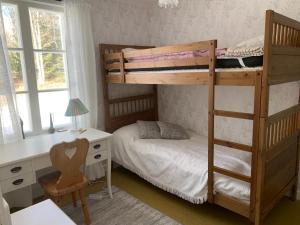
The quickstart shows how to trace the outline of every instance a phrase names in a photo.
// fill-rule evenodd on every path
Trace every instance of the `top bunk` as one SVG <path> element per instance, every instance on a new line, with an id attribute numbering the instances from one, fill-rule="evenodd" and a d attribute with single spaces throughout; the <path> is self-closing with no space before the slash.
<path id="1" fill-rule="evenodd" d="M 267 79 L 268 85 L 272 85 L 300 80 L 300 22 L 294 20 L 269 10 L 266 12 L 265 33 L 261 46 L 246 48 L 231 49 L 231 51 L 223 49 L 217 49 L 217 40 L 202 41 L 193 43 L 159 47 L 100 44 L 100 48 L 102 72 L 107 83 L 142 84 L 199 85 L 207 85 L 211 74 L 215 74 L 216 80 L 216 85 L 253 86 L 258 82 L 257 78 Z"/>

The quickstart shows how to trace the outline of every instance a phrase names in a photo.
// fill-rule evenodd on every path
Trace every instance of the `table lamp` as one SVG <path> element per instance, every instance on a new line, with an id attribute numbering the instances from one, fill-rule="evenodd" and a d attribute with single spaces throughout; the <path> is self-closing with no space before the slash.
<path id="1" fill-rule="evenodd" d="M 75 130 L 73 131 L 79 131 L 77 125 L 77 116 L 85 114 L 89 112 L 87 108 L 85 106 L 81 101 L 79 98 L 74 98 L 69 100 L 69 103 L 65 113 L 66 118 L 67 117 L 74 117 L 75 121 Z"/>

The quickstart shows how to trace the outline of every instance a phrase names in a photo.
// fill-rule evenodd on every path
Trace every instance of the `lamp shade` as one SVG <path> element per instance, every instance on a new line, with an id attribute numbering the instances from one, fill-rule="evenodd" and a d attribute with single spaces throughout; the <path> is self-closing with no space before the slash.
<path id="1" fill-rule="evenodd" d="M 65 116 L 69 117 L 81 115 L 85 114 L 89 112 L 87 108 L 85 106 L 81 101 L 80 99 L 76 98 L 72 99 L 70 99 L 67 109 L 65 113 Z"/>

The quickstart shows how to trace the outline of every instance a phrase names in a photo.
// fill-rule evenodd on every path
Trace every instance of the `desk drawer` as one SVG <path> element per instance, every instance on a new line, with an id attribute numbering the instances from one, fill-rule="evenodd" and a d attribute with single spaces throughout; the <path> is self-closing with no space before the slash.
<path id="1" fill-rule="evenodd" d="M 101 140 L 103 141 L 99 141 L 91 143 L 90 142 L 89 153 L 89 154 L 92 153 L 99 151 L 102 151 L 107 150 L 107 144 L 106 140 Z"/>
<path id="2" fill-rule="evenodd" d="M 1 181 L 1 185 L 3 193 L 5 193 L 13 191 L 30 185 L 35 183 L 36 179 L 35 174 L 32 172 L 31 172 L 18 176 L 5 180 Z"/>
<path id="3" fill-rule="evenodd" d="M 107 159 L 108 155 L 108 152 L 106 151 L 96 151 L 98 152 L 91 153 L 87 155 L 86 164 L 86 165 L 90 165 L 95 163 L 100 162 Z"/>
<path id="4" fill-rule="evenodd" d="M 7 179 L 11 177 L 17 176 L 21 174 L 22 174 L 33 171 L 32 170 L 32 164 L 30 160 L 28 161 L 21 162 L 11 165 L 0 168 L 0 179 L 1 181 Z"/>

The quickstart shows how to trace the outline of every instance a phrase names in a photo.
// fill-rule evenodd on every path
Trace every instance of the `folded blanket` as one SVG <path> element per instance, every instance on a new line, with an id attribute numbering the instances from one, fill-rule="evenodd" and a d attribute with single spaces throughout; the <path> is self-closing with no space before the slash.
<path id="1" fill-rule="evenodd" d="M 228 48 L 225 54 L 225 57 L 245 57 L 258 56 L 262 56 L 264 53 L 264 48 L 261 46 L 257 46 L 259 47 L 250 47 L 232 48 Z"/>
<path id="2" fill-rule="evenodd" d="M 264 52 L 263 45 L 264 47 L 264 35 L 261 35 L 254 38 L 249 39 L 240 43 L 233 47 L 228 48 L 225 54 L 225 57 L 242 57 L 263 56 Z"/>

